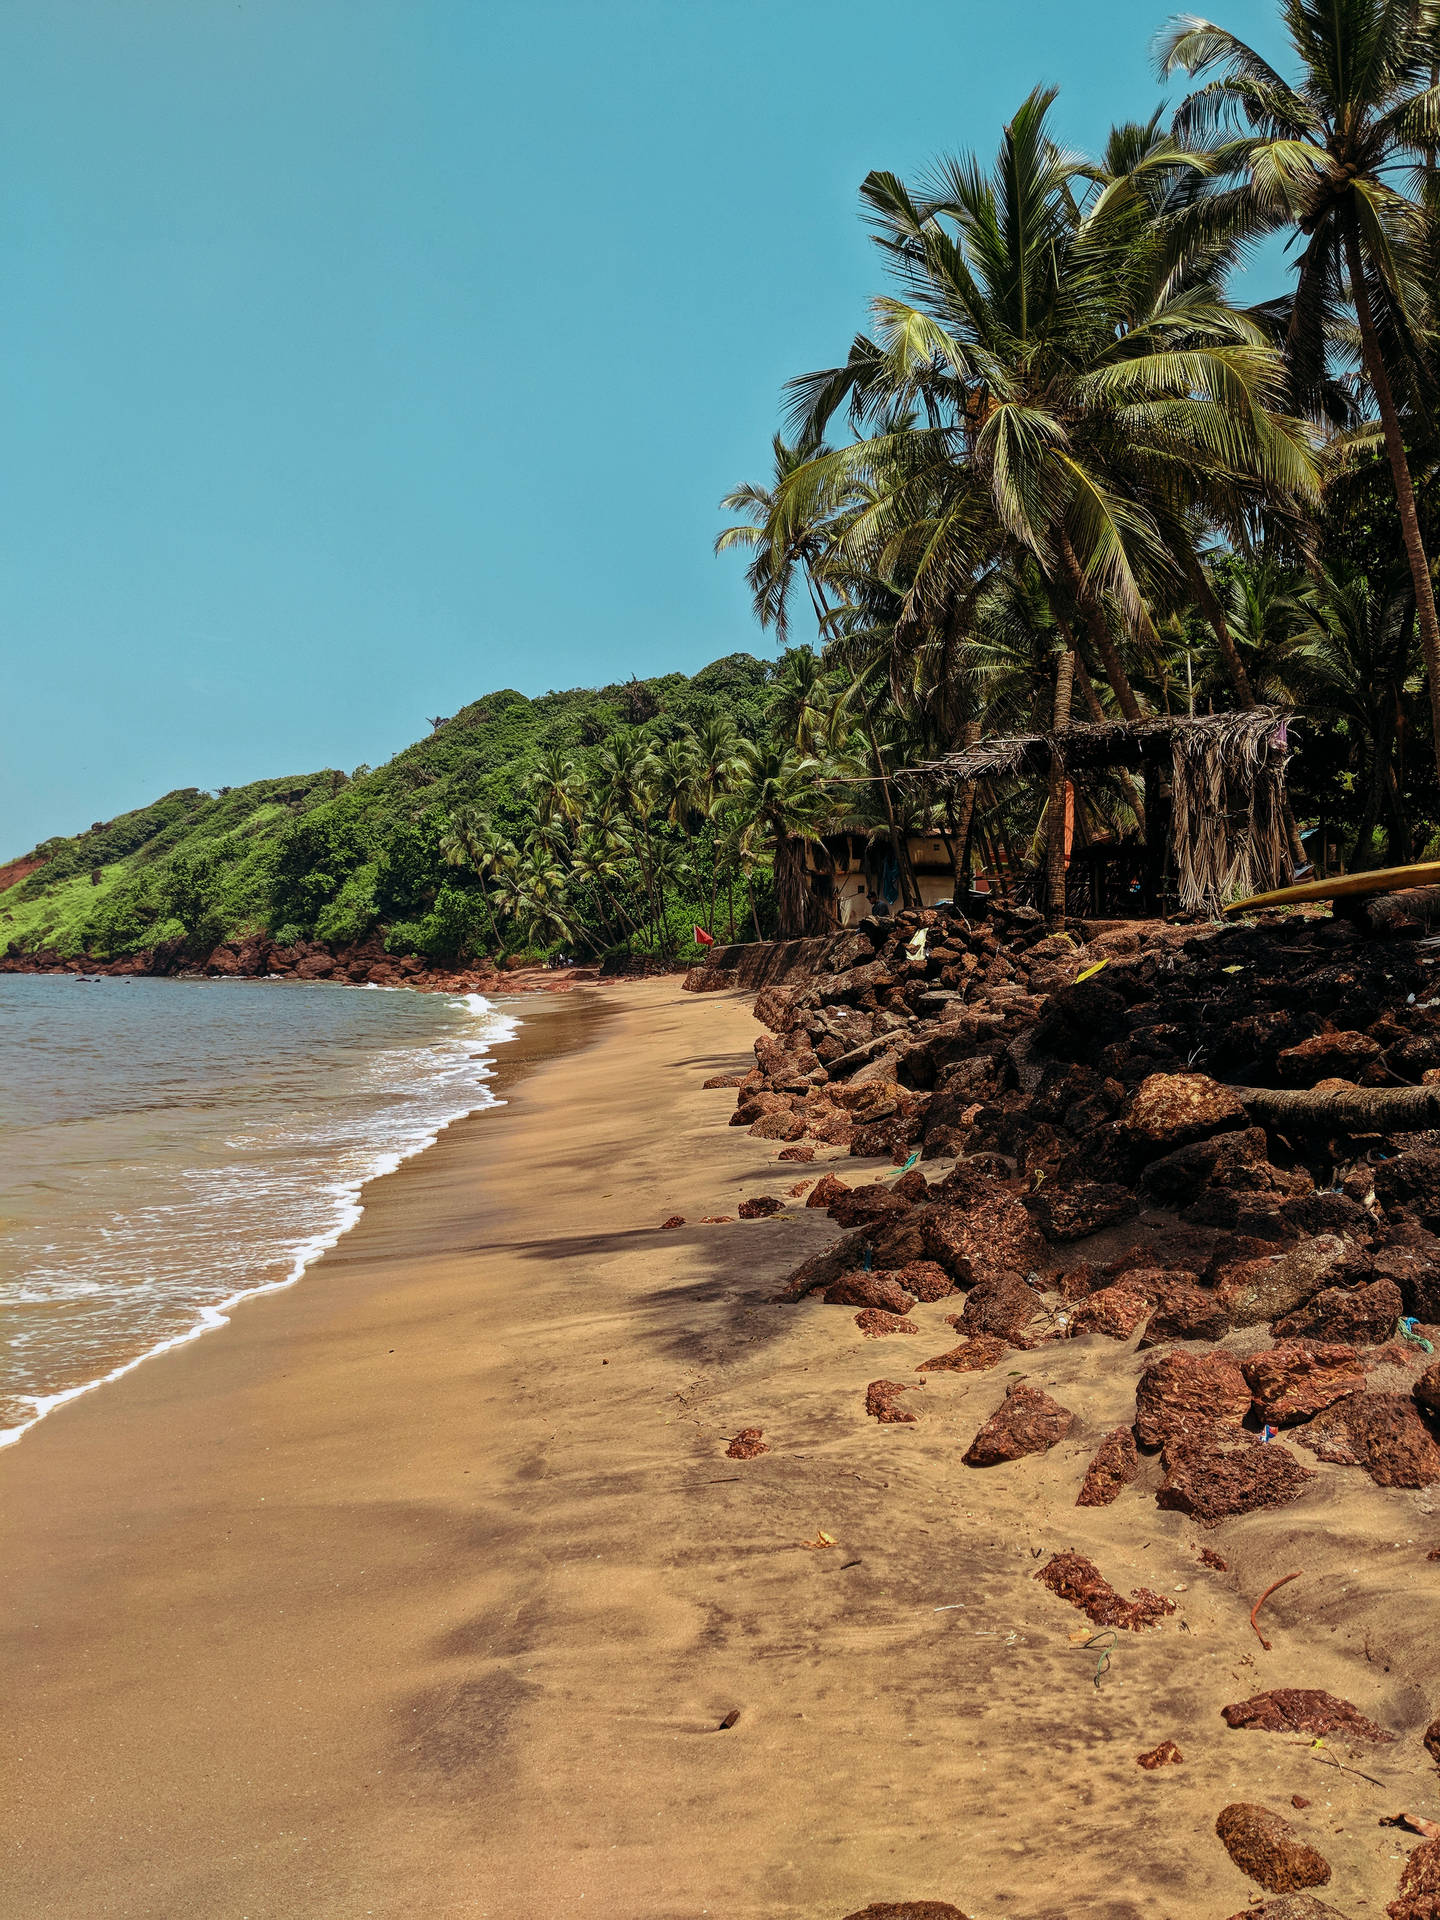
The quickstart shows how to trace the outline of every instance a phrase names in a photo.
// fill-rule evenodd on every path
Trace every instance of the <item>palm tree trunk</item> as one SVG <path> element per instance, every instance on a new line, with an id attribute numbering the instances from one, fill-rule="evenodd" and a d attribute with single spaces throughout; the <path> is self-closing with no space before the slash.
<path id="1" fill-rule="evenodd" d="M 1069 583 L 1085 616 L 1091 641 L 1102 663 L 1108 680 L 1126 719 L 1133 722 L 1142 719 L 1141 710 L 1106 622 L 1102 605 L 1081 568 L 1068 534 L 1061 531 L 1061 556 Z"/>
<path id="2" fill-rule="evenodd" d="M 1440 624 L 1399 417 L 1375 328 L 1364 273 L 1354 209 L 1346 212 L 1344 230 L 1347 263 L 1366 370 L 1379 410 L 1395 488 L 1401 528 L 1414 589 L 1419 630 L 1426 667 L 1436 763 L 1440 770 Z"/>
<path id="3" fill-rule="evenodd" d="M 1105 723 L 1108 718 L 1097 695 L 1081 654 L 1069 625 L 1057 614 L 1057 623 L 1074 661 L 1074 682 L 1079 685 L 1092 719 L 1097 723 Z M 1130 791 L 1131 803 L 1141 833 L 1145 833 L 1145 804 L 1141 784 L 1133 774 L 1127 772 L 1122 775 Z"/>
<path id="4" fill-rule="evenodd" d="M 1181 558 L 1190 588 L 1201 611 L 1215 638 L 1219 654 L 1241 710 L 1251 711 L 1258 705 L 1242 660 L 1229 629 L 1221 603 L 1215 594 L 1194 551 L 1186 540 L 1182 545 Z"/>
<path id="5" fill-rule="evenodd" d="M 1079 687 L 1093 722 L 1102 724 L 1108 719 L 1076 644 L 1073 634 L 1065 622 L 1059 620 L 1058 624 L 1068 650 L 1074 656 L 1074 681 Z"/>
<path id="6" fill-rule="evenodd" d="M 970 855 L 977 783 L 972 779 L 964 782 L 958 806 L 951 821 L 953 842 L 952 863 L 952 901 L 959 907 L 963 895 L 969 897 Z M 962 749 L 975 745 L 981 735 L 981 721 L 976 717 L 964 723 L 960 742 Z M 946 807 L 953 806 L 953 790 Z"/>
<path id="7" fill-rule="evenodd" d="M 1066 773 L 1062 736 L 1069 726 L 1075 663 L 1074 651 L 1068 650 L 1059 656 L 1057 663 L 1051 734 L 1049 789 L 1046 830 L 1046 919 L 1051 928 L 1060 929 L 1064 924 L 1066 899 L 1065 826 L 1066 804 Z"/>
<path id="8" fill-rule="evenodd" d="M 1365 871 L 1374 864 L 1374 834 L 1380 818 L 1383 795 L 1383 757 L 1378 742 L 1371 741 L 1371 760 L 1366 770 L 1364 785 L 1366 800 L 1354 845 L 1353 858 L 1354 870 Z"/>
<path id="9" fill-rule="evenodd" d="M 875 730 L 869 704 L 861 689 L 860 698 L 867 733 L 887 821 L 887 831 L 897 868 L 897 881 L 900 888 L 902 904 L 907 907 L 920 906 L 919 893 L 909 861 L 908 838 L 903 842 L 896 821 L 887 774 Z"/>
<path id="10" fill-rule="evenodd" d="M 709 919 L 706 930 L 713 935 L 719 881 L 717 835 L 712 815 L 708 823 L 710 850 L 709 862 L 710 866 Z"/>
<path id="11" fill-rule="evenodd" d="M 781 939 L 801 937 L 806 931 L 805 891 L 803 841 L 800 836 L 788 834 L 775 822 L 775 849 L 773 862 L 778 928 Z"/>

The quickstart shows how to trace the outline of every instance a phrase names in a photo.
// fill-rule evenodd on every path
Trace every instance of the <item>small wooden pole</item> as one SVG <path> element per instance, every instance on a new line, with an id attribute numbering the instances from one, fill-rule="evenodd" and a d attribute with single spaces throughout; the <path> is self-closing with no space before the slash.
<path id="1" fill-rule="evenodd" d="M 1046 923 L 1057 929 L 1064 926 L 1066 902 L 1065 818 L 1066 812 L 1066 774 L 1062 735 L 1069 728 L 1075 669 L 1075 651 L 1068 649 L 1058 656 L 1050 747 L 1050 764 L 1046 842 Z"/>
<path id="2" fill-rule="evenodd" d="M 963 782 L 955 828 L 957 844 L 954 871 L 953 898 L 957 907 L 962 906 L 969 895 L 972 844 L 976 797 L 976 781 L 971 779 Z M 962 731 L 961 746 L 966 749 L 976 744 L 980 737 L 981 723 L 977 718 L 966 722 Z"/>

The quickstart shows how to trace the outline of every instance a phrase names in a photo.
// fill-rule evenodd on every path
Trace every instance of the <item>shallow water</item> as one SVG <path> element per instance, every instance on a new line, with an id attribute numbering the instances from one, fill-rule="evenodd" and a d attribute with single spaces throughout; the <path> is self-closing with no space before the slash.
<path id="1" fill-rule="evenodd" d="M 59 1404 L 152 1353 L 224 1323 L 226 1308 L 247 1293 L 289 1284 L 360 1215 L 359 1187 L 430 1143 L 444 1125 L 492 1105 L 490 1048 L 515 1032 L 515 1018 L 480 997 L 258 982 L 84 981 L 71 976 L 0 976 L 0 1446 Z"/>

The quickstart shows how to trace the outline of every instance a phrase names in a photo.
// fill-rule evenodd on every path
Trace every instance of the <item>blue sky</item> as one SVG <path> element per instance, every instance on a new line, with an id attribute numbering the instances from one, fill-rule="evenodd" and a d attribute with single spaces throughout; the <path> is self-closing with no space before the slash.
<path id="1" fill-rule="evenodd" d="M 0 772 L 0 858 L 183 785 L 215 786 L 327 765 L 378 763 L 463 703 L 501 685 L 529 692 L 699 666 L 728 651 L 772 649 L 751 619 L 737 561 L 711 557 L 722 491 L 765 470 L 783 380 L 842 357 L 879 277 L 855 209 L 858 183 L 872 166 L 912 172 L 945 149 L 993 150 L 1003 118 L 1037 81 L 1060 85 L 1059 132 L 1093 148 L 1113 118 L 1146 116 L 1159 98 L 1147 49 L 1167 10 L 1149 0 L 888 0 L 306 0 L 0 0 L 0 612 L 7 716 Z M 1238 0 L 1219 17 L 1273 50 L 1271 9 Z"/>

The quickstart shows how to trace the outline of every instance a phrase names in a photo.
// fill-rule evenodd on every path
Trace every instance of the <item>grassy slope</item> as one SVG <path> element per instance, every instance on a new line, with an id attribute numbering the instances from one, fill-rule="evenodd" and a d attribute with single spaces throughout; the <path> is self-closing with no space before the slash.
<path id="1" fill-rule="evenodd" d="M 392 930 L 391 944 L 445 951 L 476 931 L 475 902 L 439 862 L 437 845 L 444 818 L 456 805 L 476 805 L 512 834 L 524 828 L 522 781 L 540 751 L 555 745 L 579 754 L 616 727 L 643 720 L 660 740 L 715 713 L 729 713 L 747 734 L 758 730 L 768 671 L 753 657 L 739 653 L 716 662 L 691 679 L 679 674 L 626 685 L 552 693 L 533 701 L 511 690 L 487 695 L 378 769 L 349 778 L 334 770 L 263 781 L 215 794 L 186 788 L 75 837 L 51 839 L 33 850 L 45 865 L 0 894 L 0 947 L 111 957 L 184 935 L 212 941 L 266 930 L 284 939 L 304 934 L 340 941 L 360 938 L 378 926 Z"/>

